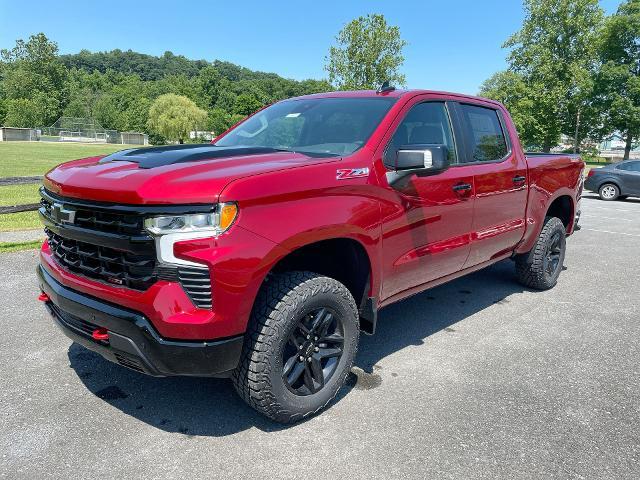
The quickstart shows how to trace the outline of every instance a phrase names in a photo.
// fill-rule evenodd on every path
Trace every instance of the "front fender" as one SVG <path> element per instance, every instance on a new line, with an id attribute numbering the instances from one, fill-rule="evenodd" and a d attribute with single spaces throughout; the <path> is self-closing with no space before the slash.
<path id="1" fill-rule="evenodd" d="M 372 185 L 367 177 L 336 181 L 336 166 L 312 165 L 307 167 L 263 174 L 239 179 L 229 184 L 221 194 L 221 201 L 236 201 L 239 207 L 238 225 L 273 242 L 289 252 L 320 241 L 345 238 L 357 241 L 365 248 L 371 267 L 371 287 L 373 292 L 379 292 L 381 255 L 380 249 L 381 241 L 379 187 Z M 344 161 L 339 167 L 351 168 L 353 162 Z"/>

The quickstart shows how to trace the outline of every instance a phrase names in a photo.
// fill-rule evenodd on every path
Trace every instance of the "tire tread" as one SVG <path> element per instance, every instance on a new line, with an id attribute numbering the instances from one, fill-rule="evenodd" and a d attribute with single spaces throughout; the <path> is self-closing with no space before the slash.
<path id="1" fill-rule="evenodd" d="M 334 399 L 345 378 L 337 383 L 338 387 L 328 400 L 312 411 L 302 413 L 288 411 L 278 400 L 274 394 L 270 380 L 270 368 L 269 355 L 274 349 L 274 342 L 284 333 L 285 319 L 299 308 L 308 298 L 321 292 L 329 292 L 342 297 L 349 305 L 357 319 L 357 310 L 354 299 L 346 287 L 334 279 L 307 271 L 295 271 L 272 275 L 265 283 L 257 296 L 248 327 L 239 364 L 232 374 L 232 381 L 239 396 L 251 407 L 270 418 L 279 422 L 286 423 L 294 422 L 313 415 L 328 405 Z M 350 367 L 340 374 L 346 378 Z M 353 347 L 357 349 L 357 340 Z"/>
<path id="2" fill-rule="evenodd" d="M 556 230 L 561 229 L 563 234 L 565 234 L 565 229 L 564 225 L 560 219 L 556 217 L 546 217 L 544 225 L 534 247 L 531 252 L 516 257 L 516 273 L 519 282 L 527 287 L 539 290 L 546 290 L 551 288 L 557 283 L 557 278 L 552 282 L 550 282 L 544 270 L 543 261 L 547 245 Z M 563 254 L 561 260 L 565 259 Z"/>

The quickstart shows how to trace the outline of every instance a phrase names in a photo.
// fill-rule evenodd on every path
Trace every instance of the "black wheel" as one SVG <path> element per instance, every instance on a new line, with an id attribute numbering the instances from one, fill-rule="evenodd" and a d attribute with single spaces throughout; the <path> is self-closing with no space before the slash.
<path id="1" fill-rule="evenodd" d="M 611 201 L 615 200 L 619 197 L 620 191 L 617 185 L 610 183 L 606 183 L 600 186 L 598 193 L 601 199 L 607 201 Z"/>
<path id="2" fill-rule="evenodd" d="M 540 290 L 546 290 L 555 286 L 563 266 L 566 247 L 566 230 L 561 220 L 555 217 L 546 217 L 544 226 L 534 247 L 530 252 L 516 257 L 516 271 L 519 282 L 528 287 Z"/>
<path id="3" fill-rule="evenodd" d="M 288 272 L 275 275 L 266 282 L 258 295 L 246 337 L 240 363 L 232 377 L 237 392 L 251 407 L 278 422 L 289 423 L 310 416 L 323 408 L 335 397 L 350 371 L 356 354 L 359 335 L 358 315 L 355 301 L 346 287 L 334 279 L 309 272 Z"/>

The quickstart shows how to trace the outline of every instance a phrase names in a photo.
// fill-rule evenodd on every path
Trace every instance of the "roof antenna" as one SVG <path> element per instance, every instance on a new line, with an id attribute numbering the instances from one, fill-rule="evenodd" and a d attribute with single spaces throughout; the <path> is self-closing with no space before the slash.
<path id="1" fill-rule="evenodd" d="M 382 85 L 380 86 L 376 92 L 377 94 L 393 91 L 395 90 L 395 87 L 390 85 L 389 81 L 387 80 L 388 81 L 384 81 Z"/>

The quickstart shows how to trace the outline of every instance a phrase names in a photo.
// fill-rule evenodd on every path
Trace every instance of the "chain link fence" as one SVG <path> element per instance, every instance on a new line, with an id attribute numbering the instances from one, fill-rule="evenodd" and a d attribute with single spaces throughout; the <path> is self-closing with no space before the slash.
<path id="1" fill-rule="evenodd" d="M 35 141 L 91 143 L 149 145 L 148 135 L 140 132 L 120 132 L 116 130 L 104 129 L 101 125 L 91 118 L 66 117 L 62 116 L 53 125 L 36 129 L 26 128 L 0 127 L 0 141 Z"/>

